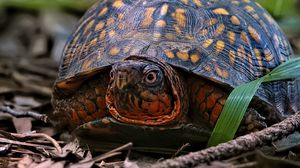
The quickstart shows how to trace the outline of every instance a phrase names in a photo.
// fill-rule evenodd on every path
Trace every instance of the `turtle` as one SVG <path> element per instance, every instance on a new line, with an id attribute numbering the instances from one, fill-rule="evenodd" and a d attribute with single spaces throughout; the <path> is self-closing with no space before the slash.
<path id="1" fill-rule="evenodd" d="M 292 56 L 293 52 L 286 37 L 278 25 L 267 11 L 257 3 L 251 0 L 101 0 L 89 9 L 84 15 L 68 40 L 64 49 L 60 64 L 58 77 L 54 85 L 52 101 L 54 109 L 52 116 L 54 124 L 60 128 L 74 132 L 83 142 L 102 150 L 106 150 L 126 142 L 133 142 L 135 149 L 146 149 L 150 151 L 173 151 L 179 148 L 183 143 L 189 143 L 195 149 L 204 147 L 221 112 L 225 102 L 231 91 L 238 86 L 263 76 L 282 63 L 288 61 Z M 300 109 L 300 97 L 298 85 L 296 80 L 286 80 L 261 84 L 247 111 L 239 130 L 241 134 L 262 129 L 285 118 Z"/>

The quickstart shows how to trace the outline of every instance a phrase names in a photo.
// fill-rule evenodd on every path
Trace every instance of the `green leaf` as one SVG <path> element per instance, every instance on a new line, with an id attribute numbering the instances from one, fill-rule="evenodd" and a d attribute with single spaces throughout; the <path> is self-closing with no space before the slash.
<path id="1" fill-rule="evenodd" d="M 233 139 L 236 132 L 250 103 L 251 100 L 262 82 L 268 82 L 287 79 L 300 78 L 300 57 L 295 59 L 291 60 L 280 65 L 274 69 L 268 74 L 260 78 L 250 82 L 242 85 L 234 89 L 229 96 L 224 106 L 220 116 L 217 122 L 209 140 L 208 146 L 214 146 L 220 143 L 226 142 Z"/>

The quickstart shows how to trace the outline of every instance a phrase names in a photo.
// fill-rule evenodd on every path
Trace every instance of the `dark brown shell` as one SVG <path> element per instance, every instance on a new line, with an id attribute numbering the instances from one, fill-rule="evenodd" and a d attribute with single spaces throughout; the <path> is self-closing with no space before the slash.
<path id="1" fill-rule="evenodd" d="M 195 74 L 202 76 L 218 83 L 233 87 L 260 77 L 289 58 L 292 52 L 289 43 L 277 24 L 265 10 L 252 0 L 183 0 L 179 1 L 165 0 L 105 0 L 94 5 L 83 17 L 65 47 L 59 71 L 59 76 L 56 82 L 56 88 L 68 91 L 76 89 L 83 81 L 103 69 L 132 55 L 148 55 L 165 61 L 173 66 L 178 67 Z"/>

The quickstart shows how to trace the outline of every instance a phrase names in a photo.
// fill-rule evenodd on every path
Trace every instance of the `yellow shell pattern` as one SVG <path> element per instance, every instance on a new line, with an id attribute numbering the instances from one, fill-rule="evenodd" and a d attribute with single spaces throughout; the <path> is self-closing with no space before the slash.
<path id="1" fill-rule="evenodd" d="M 146 55 L 156 57 L 172 65 L 220 83 L 234 87 L 238 85 L 260 77 L 288 59 L 292 52 L 289 44 L 276 22 L 272 18 L 260 5 L 251 0 L 155 0 L 105 0 L 94 5 L 84 16 L 65 47 L 58 79 L 55 85 L 59 88 L 69 90 L 75 89 L 82 81 L 102 69 L 133 55 Z"/>

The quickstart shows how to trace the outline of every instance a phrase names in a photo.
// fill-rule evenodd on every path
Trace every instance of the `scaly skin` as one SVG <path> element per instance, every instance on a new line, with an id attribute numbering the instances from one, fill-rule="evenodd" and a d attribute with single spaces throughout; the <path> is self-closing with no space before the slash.
<path id="1" fill-rule="evenodd" d="M 59 95 L 57 99 L 53 99 L 52 102 L 55 108 L 53 115 L 54 116 L 50 116 L 50 117 L 55 125 L 60 128 L 63 127 L 67 127 L 68 130 L 72 130 L 78 126 L 91 121 L 103 118 L 107 115 L 107 109 L 106 105 L 105 96 L 107 88 L 109 81 L 109 72 L 106 73 L 102 73 L 95 76 L 91 79 L 83 83 L 81 87 L 73 94 L 69 95 Z"/>
<path id="2" fill-rule="evenodd" d="M 145 57 L 143 59 L 133 56 L 130 60 L 126 60 L 121 63 L 113 65 L 111 72 L 112 75 L 106 97 L 107 105 L 112 116 L 120 122 L 131 124 L 148 125 L 164 125 L 172 123 L 179 125 L 175 122 L 182 122 L 185 120 L 188 109 L 188 97 L 183 81 L 177 73 L 171 66 L 156 59 Z"/>
<path id="3" fill-rule="evenodd" d="M 122 123 L 136 125 L 157 126 L 162 125 L 186 123 L 190 122 L 200 127 L 201 124 L 208 124 L 212 126 L 215 124 L 221 112 L 228 95 L 229 91 L 210 81 L 200 77 L 191 75 L 186 76 L 184 72 L 179 72 L 170 76 L 176 75 L 179 80 L 175 85 L 183 85 L 183 81 L 187 82 L 184 88 L 186 90 L 181 93 L 181 99 L 189 100 L 185 102 L 181 101 L 178 105 L 183 107 L 175 109 L 174 107 L 179 98 L 174 93 L 174 87 L 172 90 L 172 83 L 165 76 L 161 76 L 161 82 L 154 87 L 149 87 L 141 84 L 145 77 L 142 71 L 144 66 L 153 65 L 153 62 L 147 62 L 143 63 L 136 61 L 129 61 L 113 67 L 110 74 L 114 76 L 109 78 L 108 71 L 100 73 L 82 84 L 82 86 L 72 95 L 53 100 L 54 107 L 56 107 L 54 115 L 61 124 L 73 129 L 85 123 L 97 120 L 101 120 L 105 117 L 111 117 Z M 253 124 L 259 128 L 265 123 L 260 124 Z M 247 125 L 252 124 L 248 118 Z M 255 117 L 253 120 L 261 118 Z M 255 129 L 252 125 L 251 130 Z M 260 123 L 260 120 L 254 122 Z"/>
<path id="4" fill-rule="evenodd" d="M 194 120 L 200 116 L 211 125 L 213 126 L 216 122 L 221 112 L 225 102 L 228 96 L 228 91 L 222 87 L 218 87 L 217 84 L 200 77 L 190 77 L 187 82 L 189 87 L 189 93 L 191 101 L 190 104 L 190 110 L 195 114 L 193 117 Z"/>

